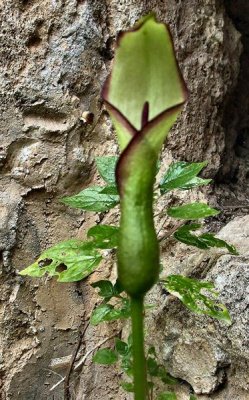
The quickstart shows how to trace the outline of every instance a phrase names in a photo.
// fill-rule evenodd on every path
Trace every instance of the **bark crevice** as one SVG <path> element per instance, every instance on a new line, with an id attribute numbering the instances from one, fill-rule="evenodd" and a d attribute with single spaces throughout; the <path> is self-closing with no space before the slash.
<path id="1" fill-rule="evenodd" d="M 241 198 L 243 197 L 241 188 L 243 188 L 243 193 L 246 200 L 249 188 L 249 97 L 249 71 L 248 67 L 249 63 L 249 3 L 245 0 L 240 0 L 235 2 L 232 0 L 225 0 L 224 2 L 227 14 L 236 28 L 241 34 L 241 38 L 242 50 L 240 58 L 240 69 L 236 85 L 230 95 L 225 108 L 223 120 L 223 125 L 225 133 L 225 147 L 222 159 L 222 164 L 216 180 L 220 183 L 230 184 L 231 189 L 236 191 Z"/>

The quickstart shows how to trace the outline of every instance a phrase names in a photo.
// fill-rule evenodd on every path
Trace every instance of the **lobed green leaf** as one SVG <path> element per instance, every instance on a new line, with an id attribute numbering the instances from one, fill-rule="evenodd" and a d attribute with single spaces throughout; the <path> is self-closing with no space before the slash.
<path id="1" fill-rule="evenodd" d="M 174 189 L 188 189 L 205 184 L 207 184 L 212 180 L 208 179 L 203 179 L 196 176 L 207 164 L 207 162 L 195 163 L 189 163 L 180 161 L 180 162 L 171 163 L 169 167 L 161 181 L 159 187 L 162 194 Z"/>
<path id="2" fill-rule="evenodd" d="M 172 217 L 175 218 L 180 219 L 191 220 L 209 217 L 212 216 L 219 214 L 219 211 L 208 206 L 207 204 L 203 203 L 195 202 L 197 203 L 192 203 L 184 205 L 177 207 L 172 207 L 168 209 L 167 214 Z"/>
<path id="3" fill-rule="evenodd" d="M 35 263 L 20 272 L 21 275 L 28 275 L 34 277 L 41 277 L 46 274 L 50 276 L 57 276 L 59 282 L 72 282 L 81 280 L 85 278 L 93 272 L 99 264 L 102 259 L 102 257 L 97 250 L 93 248 L 92 243 L 80 241 L 81 240 L 72 239 L 60 243 L 48 249 L 42 253 Z"/>
<path id="4" fill-rule="evenodd" d="M 106 211 L 116 206 L 119 202 L 119 196 L 117 195 L 108 194 L 101 192 L 106 188 L 100 187 L 94 187 L 94 186 L 85 189 L 79 193 L 73 196 L 65 197 L 61 199 L 61 202 L 74 208 L 78 208 L 83 210 L 90 211 L 101 212 Z"/>
<path id="5" fill-rule="evenodd" d="M 220 303 L 218 303 L 214 297 L 217 297 L 217 293 L 214 289 L 213 283 L 209 282 L 202 282 L 195 279 L 190 278 L 179 275 L 171 275 L 166 278 L 164 285 L 167 291 L 176 297 L 180 299 L 185 306 L 192 311 L 198 314 L 203 314 L 208 315 L 219 320 L 222 320 L 230 324 L 231 320 L 228 311 L 224 305 Z M 203 291 L 209 295 L 202 294 Z"/>
<path id="6" fill-rule="evenodd" d="M 108 365 L 115 364 L 113 363 L 117 362 L 118 358 L 117 354 L 112 350 L 108 348 L 104 348 L 97 351 L 94 356 L 93 359 L 94 362 L 99 364 Z"/>

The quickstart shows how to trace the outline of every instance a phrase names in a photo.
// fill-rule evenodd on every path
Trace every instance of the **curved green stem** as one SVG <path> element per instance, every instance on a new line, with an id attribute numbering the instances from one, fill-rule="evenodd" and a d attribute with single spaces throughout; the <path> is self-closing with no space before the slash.
<path id="1" fill-rule="evenodd" d="M 131 297 L 131 310 L 132 328 L 133 350 L 133 362 L 134 384 L 134 400 L 146 400 L 148 395 L 147 378 L 146 366 L 146 362 L 144 350 L 144 338 L 143 315 L 144 308 L 143 305 L 143 297 L 136 297 L 138 298 Z"/>

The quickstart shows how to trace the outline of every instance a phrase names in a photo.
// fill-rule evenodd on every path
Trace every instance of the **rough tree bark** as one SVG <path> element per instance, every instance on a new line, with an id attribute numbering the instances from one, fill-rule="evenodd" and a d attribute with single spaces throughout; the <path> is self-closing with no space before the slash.
<path id="1" fill-rule="evenodd" d="M 57 201 L 62 195 L 76 193 L 97 179 L 93 162 L 96 155 L 116 154 L 117 148 L 110 122 L 100 99 L 100 89 L 108 72 L 113 55 L 113 44 L 118 31 L 129 27 L 141 16 L 152 10 L 171 27 L 180 64 L 190 90 L 190 98 L 185 110 L 174 128 L 162 157 L 165 166 L 173 159 L 192 161 L 209 160 L 205 174 L 215 179 L 211 188 L 189 194 L 192 199 L 208 199 L 223 210 L 223 216 L 210 221 L 210 229 L 218 231 L 224 226 L 221 235 L 238 245 L 242 255 L 236 259 L 215 253 L 207 255 L 168 242 L 163 255 L 166 271 L 181 271 L 190 275 L 214 280 L 231 312 L 235 323 L 229 328 L 203 317 L 196 317 L 186 311 L 177 301 L 173 302 L 157 289 L 151 295 L 152 299 L 161 304 L 149 319 L 150 334 L 173 375 L 186 381 L 177 389 L 180 400 L 186 399 L 191 386 L 200 399 L 248 399 L 248 382 L 246 378 L 249 356 L 247 345 L 248 309 L 244 292 L 248 278 L 248 263 L 249 257 L 246 241 L 249 231 L 248 203 L 249 105 L 248 53 L 249 11 L 247 0 L 161 0 L 142 1 L 104 0 L 5 0 L 0 3 L 1 30 L 0 125 L 1 138 L 0 149 L 1 183 L 0 202 L 0 242 L 2 258 L 0 296 L 0 349 L 0 398 L 17 400 L 48 399 L 60 400 L 64 398 L 63 383 L 50 390 L 67 372 L 79 334 L 96 302 L 96 296 L 88 281 L 115 275 L 110 265 L 106 265 L 86 282 L 74 284 L 60 284 L 51 279 L 33 280 L 19 277 L 17 272 L 32 262 L 42 250 L 61 240 L 76 236 L 84 237 L 87 228 L 99 221 L 99 217 L 66 208 Z M 73 375 L 70 399 L 128 399 L 118 387 L 119 373 L 114 369 L 94 366 L 89 356 L 84 367 Z M 120 332 L 121 327 L 116 325 L 102 326 L 98 329 L 88 328 L 81 349 L 81 356 L 107 337 Z M 94 113 L 94 127 L 83 125 L 80 120 L 81 113 L 88 110 Z M 106 222 L 117 222 L 116 212 L 100 217 Z M 172 205 L 178 197 L 174 195 L 166 201 Z M 240 216 L 229 224 L 236 214 Z"/>

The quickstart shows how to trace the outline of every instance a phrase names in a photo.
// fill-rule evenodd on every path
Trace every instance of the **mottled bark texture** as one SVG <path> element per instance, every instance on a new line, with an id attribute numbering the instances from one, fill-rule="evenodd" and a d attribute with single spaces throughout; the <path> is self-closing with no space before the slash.
<path id="1" fill-rule="evenodd" d="M 1 301 L 0 310 L 0 371 L 1 399 L 25 400 L 64 399 L 63 383 L 50 390 L 68 370 L 70 356 L 74 351 L 79 333 L 96 302 L 96 295 L 88 282 L 101 277 L 115 276 L 110 264 L 106 264 L 86 282 L 75 284 L 59 284 L 51 279 L 34 280 L 18 276 L 17 272 L 32 262 L 42 250 L 61 240 L 75 236 L 84 237 L 86 229 L 100 220 L 98 216 L 69 209 L 57 201 L 62 195 L 75 193 L 89 184 L 97 181 L 93 160 L 96 155 L 116 154 L 117 148 L 110 122 L 100 99 L 100 89 L 108 73 L 113 55 L 113 45 L 117 32 L 130 26 L 142 15 L 153 9 L 160 20 L 168 22 L 172 31 L 179 61 L 190 90 L 189 102 L 172 132 L 161 162 L 166 166 L 171 159 L 210 161 L 204 175 L 215 177 L 215 185 L 199 194 L 195 191 L 182 197 L 211 199 L 213 203 L 225 209 L 224 217 L 212 219 L 212 227 L 217 230 L 236 214 L 248 212 L 247 206 L 249 137 L 248 54 L 249 11 L 247 1 L 191 0 L 129 0 L 5 0 L 1 2 L 1 27 L 0 130 L 1 134 L 0 153 L 1 176 L 0 209 L 0 243 L 2 256 L 0 296 Z M 170 298 L 165 300 L 159 288 L 153 292 L 158 307 L 148 322 L 156 343 L 173 374 L 187 382 L 179 387 L 179 399 L 187 399 L 190 386 L 197 393 L 205 393 L 200 399 L 248 399 L 248 383 L 245 378 L 249 356 L 246 347 L 246 300 L 243 293 L 248 267 L 248 253 L 245 242 L 241 258 L 235 259 L 229 256 L 205 255 L 189 250 L 186 259 L 186 248 L 168 242 L 164 252 L 165 270 L 187 272 L 190 276 L 207 277 L 215 281 L 234 318 L 234 323 L 230 328 L 203 317 L 197 317 L 187 312 L 175 301 L 170 309 Z M 70 399 L 123 399 L 128 398 L 118 387 L 119 372 L 115 369 L 93 365 L 89 355 L 83 368 L 72 375 Z M 103 325 L 97 329 L 88 328 L 80 352 L 79 358 L 107 337 L 119 332 L 122 327 L 115 325 Z M 240 245 L 249 229 L 248 217 L 234 222 L 232 231 L 227 228 L 226 235 L 232 242 L 236 230 Z M 83 125 L 80 120 L 81 113 L 88 110 L 94 113 L 94 125 Z M 114 223 L 117 219 L 116 212 L 101 216 L 103 221 Z M 176 195 L 167 199 L 168 203 L 175 204 Z"/>

